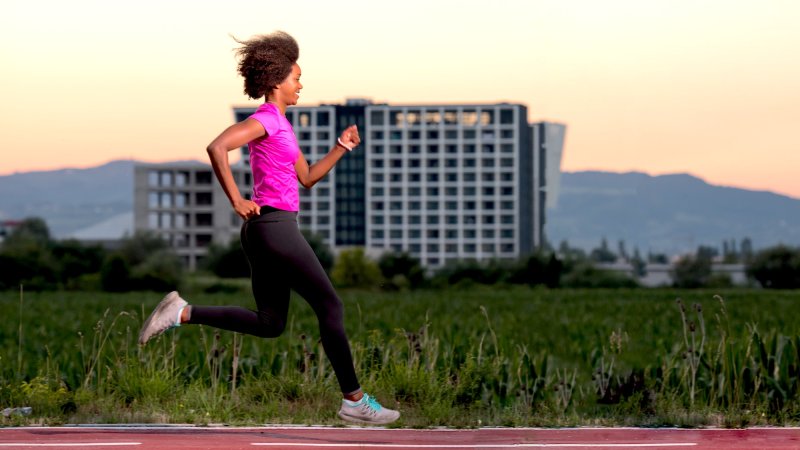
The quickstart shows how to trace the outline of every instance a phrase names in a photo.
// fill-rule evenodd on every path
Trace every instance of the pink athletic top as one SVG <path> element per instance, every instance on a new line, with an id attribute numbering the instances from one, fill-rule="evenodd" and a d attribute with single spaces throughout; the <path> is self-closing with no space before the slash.
<path id="1" fill-rule="evenodd" d="M 250 161 L 253 177 L 253 201 L 261 206 L 267 205 L 278 209 L 295 212 L 299 210 L 298 182 L 294 166 L 300 154 L 299 147 L 291 124 L 275 105 L 271 103 L 263 103 L 251 117 L 261 123 L 267 134 L 249 143 Z"/>

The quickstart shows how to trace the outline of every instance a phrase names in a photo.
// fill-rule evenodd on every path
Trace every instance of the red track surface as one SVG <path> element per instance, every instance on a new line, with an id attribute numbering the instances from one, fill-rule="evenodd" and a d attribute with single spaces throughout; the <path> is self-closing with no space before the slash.
<path id="1" fill-rule="evenodd" d="M 709 429 L 703 430 L 611 428 L 536 429 L 526 428 L 489 428 L 470 430 L 436 429 L 428 430 L 366 428 L 286 427 L 232 428 L 174 427 L 148 427 L 75 426 L 71 427 L 29 427 L 0 429 L 0 449 L 13 448 L 81 448 L 85 450 L 104 449 L 278 449 L 282 448 L 308 450 L 324 448 L 349 449 L 367 448 L 418 449 L 493 449 L 532 448 L 597 449 L 607 448 L 682 449 L 800 449 L 800 428 L 758 428 L 738 430 Z"/>

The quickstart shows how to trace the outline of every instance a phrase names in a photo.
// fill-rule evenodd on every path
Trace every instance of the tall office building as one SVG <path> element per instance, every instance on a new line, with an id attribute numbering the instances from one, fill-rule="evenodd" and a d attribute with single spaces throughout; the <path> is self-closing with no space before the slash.
<path id="1" fill-rule="evenodd" d="M 300 106 L 288 108 L 286 115 L 296 133 L 299 145 L 309 163 L 321 158 L 329 151 L 339 132 L 351 124 L 358 124 L 362 138 L 361 146 L 341 160 L 326 178 L 309 191 L 301 187 L 300 226 L 318 234 L 333 248 L 364 246 L 373 256 L 386 251 L 405 251 L 420 259 L 427 267 L 435 269 L 451 261 L 463 259 L 515 258 L 533 251 L 544 242 L 545 209 L 556 194 L 565 126 L 553 123 L 527 124 L 527 107 L 521 104 L 425 105 L 398 105 L 376 104 L 356 98 L 341 105 Z M 212 240 L 225 242 L 238 234 L 239 222 L 230 218 L 232 212 L 220 188 L 212 195 L 213 208 L 208 204 L 199 217 L 193 212 L 174 212 L 184 214 L 185 228 L 197 230 L 193 242 L 189 231 L 188 243 L 205 242 L 211 229 Z M 170 214 L 174 208 L 160 202 L 162 187 L 152 185 L 163 171 L 172 171 L 174 177 L 179 169 L 150 165 L 137 168 L 137 228 L 159 229 L 164 234 L 162 214 Z M 244 146 L 242 162 L 236 169 L 241 191 L 247 195 L 252 186 L 247 167 L 248 155 Z M 255 108 L 234 108 L 235 120 L 243 120 L 254 112 Z M 191 268 L 202 253 L 200 249 L 189 262 Z M 196 218 L 208 225 L 198 229 Z"/>

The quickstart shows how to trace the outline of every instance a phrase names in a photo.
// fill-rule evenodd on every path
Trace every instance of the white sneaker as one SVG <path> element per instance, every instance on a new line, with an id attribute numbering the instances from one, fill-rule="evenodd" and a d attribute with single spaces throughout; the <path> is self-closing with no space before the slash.
<path id="1" fill-rule="evenodd" d="M 376 399 L 365 393 L 363 397 L 355 406 L 343 400 L 342 405 L 338 413 L 339 417 L 345 420 L 358 423 L 371 424 L 386 424 L 396 421 L 400 416 L 400 412 L 383 407 Z"/>
<path id="2" fill-rule="evenodd" d="M 177 291 L 173 291 L 166 295 L 153 311 L 143 325 L 139 335 L 139 344 L 144 345 L 152 338 L 163 333 L 169 329 L 180 326 L 180 312 L 188 303 L 180 297 Z"/>

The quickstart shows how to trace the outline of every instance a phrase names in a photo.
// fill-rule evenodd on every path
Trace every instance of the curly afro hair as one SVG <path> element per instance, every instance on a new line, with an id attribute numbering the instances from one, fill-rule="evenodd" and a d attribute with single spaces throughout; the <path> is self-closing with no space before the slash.
<path id="1" fill-rule="evenodd" d="M 293 66 L 299 58 L 299 48 L 297 42 L 287 33 L 279 31 L 270 34 L 257 36 L 245 41 L 236 41 L 243 46 L 236 51 L 239 58 L 238 72 L 244 79 L 244 93 L 252 99 L 259 99 L 263 97 L 286 78 L 291 72 Z"/>

